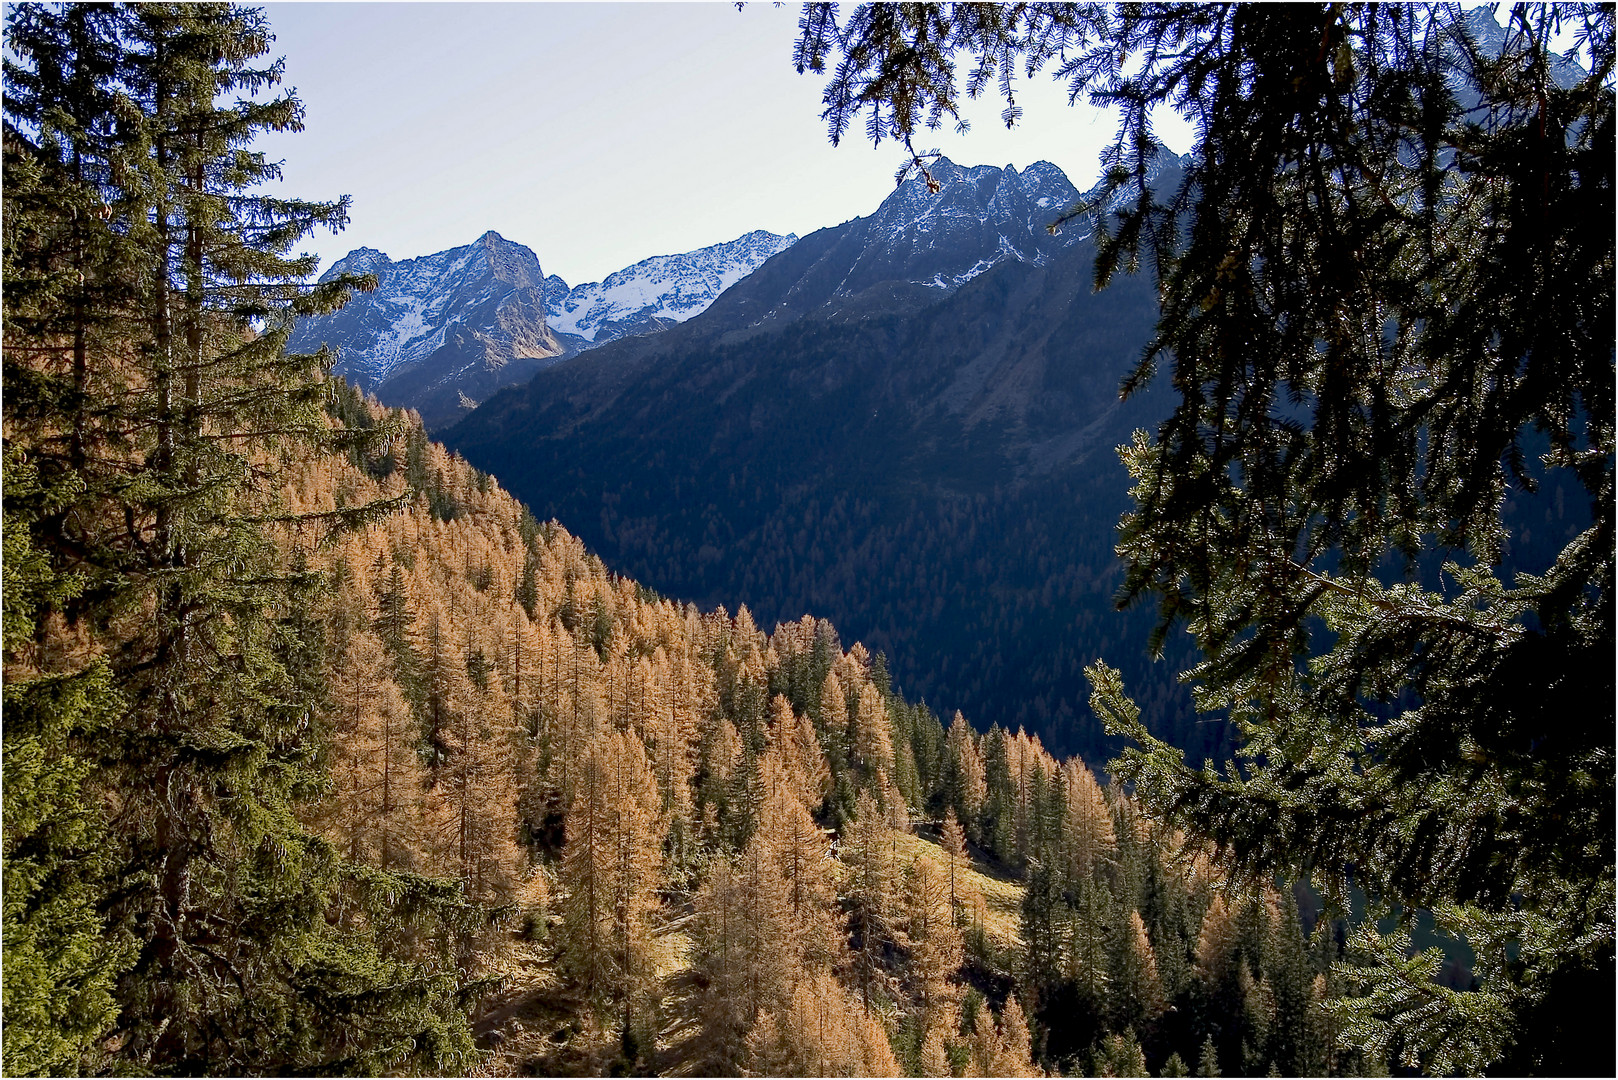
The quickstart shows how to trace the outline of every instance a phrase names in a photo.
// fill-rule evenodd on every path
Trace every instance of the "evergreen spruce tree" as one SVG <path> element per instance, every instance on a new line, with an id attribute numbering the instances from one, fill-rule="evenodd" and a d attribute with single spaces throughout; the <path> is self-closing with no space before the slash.
<path id="1" fill-rule="evenodd" d="M 1060 879 L 1056 869 L 1036 859 L 1030 862 L 1020 913 L 1020 936 L 1024 946 L 1024 984 L 1029 992 L 1030 1007 L 1038 1014 L 1048 992 L 1061 975 L 1062 961 L 1061 940 L 1067 927 L 1067 909 L 1062 896 Z"/>
<path id="2" fill-rule="evenodd" d="M 113 723 L 122 704 L 104 661 L 40 671 L 34 642 L 40 608 L 65 601 L 84 587 L 83 578 L 61 572 L 31 544 L 30 519 L 55 501 L 39 487 L 37 469 L 8 452 L 5 470 L 4 571 L 4 840 L 4 1071 L 10 1075 L 59 1075 L 93 1071 L 105 1058 L 97 1043 L 118 1017 L 114 983 L 133 961 L 132 941 L 125 934 L 110 934 L 99 909 L 111 887 L 107 819 L 90 792 L 91 759 L 77 743 Z"/>
<path id="3" fill-rule="evenodd" d="M 1070 985 L 1077 1005 L 1075 1021 L 1088 1021 L 1074 1024 L 1078 1030 L 1103 1024 L 1108 1014 L 1108 1004 L 1111 994 L 1111 967 L 1109 961 L 1109 944 L 1122 918 L 1104 882 L 1086 879 L 1077 884 L 1072 908 L 1067 914 L 1066 982 Z"/>
<path id="4" fill-rule="evenodd" d="M 340 304 L 356 279 L 304 286 L 315 261 L 287 254 L 311 228 L 343 224 L 347 202 L 313 203 L 256 194 L 279 170 L 250 146 L 259 131 L 298 129 L 302 110 L 293 94 L 275 94 L 281 63 L 259 64 L 271 40 L 263 13 L 224 4 L 11 10 L 7 12 L 6 439 L 37 465 L 43 490 L 72 496 L 27 522 L 31 547 L 82 589 L 59 590 L 33 614 L 35 641 L 60 642 L 99 658 L 119 694 L 59 710 L 57 763 L 95 786 L 95 798 L 60 806 L 45 825 L 66 843 L 79 843 L 97 827 L 75 817 L 88 805 L 116 808 L 99 851 L 110 887 L 93 891 L 108 966 L 97 979 L 33 984 L 52 1001 L 17 1000 L 21 1052 L 58 1063 L 91 1024 L 114 1069 L 208 1072 L 448 1067 L 471 1049 L 456 973 L 439 944 L 397 930 L 403 921 L 461 927 L 467 910 L 451 888 L 350 865 L 295 817 L 323 787 L 312 687 L 321 646 L 310 603 L 323 576 L 282 558 L 270 530 L 293 530 L 316 542 L 398 503 L 300 515 L 277 503 L 264 472 L 283 461 L 340 450 L 371 437 L 332 426 L 323 358 L 284 354 L 293 319 Z M 56 1047 L 28 1047 L 29 1017 L 70 1012 Z M 14 895 L 25 914 L 35 902 L 22 887 Z M 13 266 L 26 301 L 13 307 Z M 114 1011 L 99 995 L 112 975 Z M 90 716 L 105 719 L 88 740 Z"/>
<path id="5" fill-rule="evenodd" d="M 1450 994 L 1401 959 L 1402 940 L 1364 942 L 1353 1000 L 1343 1006 L 1339 1039 L 1428 1071 L 1613 1072 L 1612 1040 L 1583 1038 L 1572 1016 L 1614 1013 L 1613 621 L 1614 487 L 1613 8 L 1604 5 L 1516 4 L 1498 32 L 1487 13 L 1434 5 L 861 5 L 849 11 L 806 5 L 796 59 L 799 70 L 830 71 L 825 115 L 834 142 L 859 123 L 878 142 L 958 119 L 959 96 L 997 86 L 1014 124 L 1018 70 L 1053 69 L 1073 94 L 1123 112 L 1096 199 L 1072 210 L 1097 229 L 1097 283 L 1146 265 L 1156 277 L 1162 317 L 1126 394 L 1169 364 L 1179 405 L 1161 429 L 1124 449 L 1138 507 L 1123 520 L 1124 602 L 1156 599 L 1161 617 L 1151 648 L 1183 624 L 1205 657 L 1190 673 L 1199 707 L 1230 719 L 1248 769 L 1195 768 L 1148 732 L 1112 669 L 1092 666 L 1093 706 L 1112 732 L 1135 742 L 1111 768 L 1147 803 L 1254 880 L 1311 875 L 1342 905 L 1349 873 L 1382 913 L 1428 911 L 1483 956 L 1476 992 Z M 1153 188 L 1162 149 L 1151 124 L 1158 106 L 1179 110 L 1198 131 L 1177 187 Z M 1535 545 L 1510 522 L 1534 497 L 1586 503 L 1589 519 Z M 1587 71 L 1550 53 L 1556 31 L 1570 31 Z"/>
<path id="6" fill-rule="evenodd" d="M 134 959 L 128 935 L 112 933 L 103 912 L 117 866 L 108 849 L 108 823 L 91 786 L 95 755 L 86 742 L 114 723 L 123 704 L 105 660 L 53 655 L 42 644 L 50 613 L 80 602 L 105 582 L 56 555 L 59 522 L 73 510 L 104 496 L 103 481 L 87 468 L 93 389 L 105 390 L 111 373 L 94 360 L 120 339 L 128 316 L 127 242 L 106 220 L 103 182 L 119 152 L 110 132 L 111 79 L 120 61 L 114 14 L 83 4 L 65 10 L 35 5 L 6 12 L 4 202 L 4 598 L 4 1071 L 17 1075 L 89 1072 L 106 1058 L 98 1045 L 119 1014 L 114 985 Z"/>
<path id="7" fill-rule="evenodd" d="M 1004 729 L 995 724 L 982 740 L 985 786 L 983 809 L 983 836 L 985 845 L 993 850 L 997 858 L 1006 863 L 1016 866 L 1017 804 L 1016 784 L 1012 775 L 1008 746 L 1012 741 Z"/>
<path id="8" fill-rule="evenodd" d="M 1103 1040 L 1097 1063 L 1100 1074 L 1113 1077 L 1148 1077 L 1144 1054 L 1133 1030 L 1126 1030 L 1122 1033 L 1109 1035 Z"/>
<path id="9" fill-rule="evenodd" d="M 1112 937 L 1111 981 L 1107 1000 L 1114 1031 L 1127 1029 L 1144 1030 L 1157 1019 L 1166 1006 L 1153 949 L 1138 911 L 1130 908 L 1122 926 Z"/>
<path id="10" fill-rule="evenodd" d="M 903 933 L 899 925 L 898 899 L 895 895 L 898 885 L 891 862 L 889 833 L 877 801 L 867 792 L 859 792 L 855 819 L 846 827 L 840 854 L 848 870 L 847 900 L 855 982 L 862 1007 L 866 1013 L 888 997 L 888 974 L 884 961 L 887 952 L 899 943 Z"/>
<path id="11" fill-rule="evenodd" d="M 957 711 L 948 730 L 946 748 L 945 797 L 968 834 L 975 839 L 983 839 L 978 829 L 979 817 L 986 792 L 982 758 L 975 735 L 962 714 Z"/>
<path id="12" fill-rule="evenodd" d="M 399 686 L 420 711 L 425 712 L 425 688 L 422 683 L 421 664 L 415 641 L 415 617 L 409 606 L 409 597 L 401 567 L 395 561 L 390 569 L 386 585 L 379 588 L 377 594 L 377 614 L 373 623 L 373 630 L 386 649 L 390 663 L 393 681 Z M 379 567 L 382 557 L 379 553 L 377 557 Z"/>
<path id="13" fill-rule="evenodd" d="M 1326 1071 L 1329 1049 L 1320 1037 L 1322 1010 L 1314 995 L 1315 973 L 1311 967 L 1298 917 L 1296 902 L 1289 890 L 1280 896 L 1281 903 L 1268 921 L 1268 939 L 1265 950 L 1266 976 L 1273 993 L 1276 1009 L 1276 1022 L 1272 1027 L 1267 1054 L 1284 1075 L 1323 1075 Z"/>
<path id="14" fill-rule="evenodd" d="M 119 34 L 120 15 L 107 5 L 30 6 L 7 13 L 6 39 L 13 51 L 5 59 L 5 369 L 8 442 L 22 441 L 43 470 L 44 487 L 53 488 L 59 471 L 69 471 L 86 487 L 79 500 L 98 497 L 97 473 L 88 469 L 95 415 L 106 407 L 105 396 L 121 384 L 121 371 L 110 359 L 127 351 L 131 322 L 139 319 L 133 271 L 139 257 L 127 231 L 114 220 L 112 175 L 128 170 L 139 151 L 118 137 L 114 116 L 123 57 Z"/>

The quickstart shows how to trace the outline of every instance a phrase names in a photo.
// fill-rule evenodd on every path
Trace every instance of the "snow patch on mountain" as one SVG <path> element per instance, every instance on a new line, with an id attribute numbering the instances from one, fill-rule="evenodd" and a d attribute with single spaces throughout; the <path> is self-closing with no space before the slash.
<path id="1" fill-rule="evenodd" d="M 344 274 L 367 273 L 377 275 L 378 287 L 370 293 L 357 293 L 342 311 L 300 322 L 288 346 L 293 351 L 318 349 L 325 342 L 341 348 L 335 371 L 371 389 L 379 385 L 400 368 L 427 357 L 443 347 L 447 331 L 459 321 L 463 312 L 506 298 L 516 289 L 535 286 L 544 281 L 534 252 L 491 231 L 472 244 L 396 263 L 377 249 L 359 248 L 335 263 L 319 280 L 326 281 Z"/>
<path id="2" fill-rule="evenodd" d="M 539 368 L 616 338 L 659 331 L 702 312 L 724 291 L 798 239 L 759 230 L 732 241 L 679 255 L 658 256 L 621 270 L 604 280 L 572 288 L 557 275 L 545 276 L 533 250 L 489 232 L 472 244 L 397 262 L 371 247 L 353 250 L 326 272 L 323 282 L 345 274 L 372 274 L 378 279 L 375 290 L 355 293 L 342 310 L 300 321 L 288 345 L 292 351 L 312 353 L 326 345 L 338 352 L 334 370 L 389 404 L 417 408 L 430 428 L 452 423 L 469 405 L 502 387 L 526 380 Z"/>
<path id="3" fill-rule="evenodd" d="M 926 176 L 915 175 L 900 185 L 866 221 L 872 248 L 889 250 L 900 263 L 931 264 L 932 274 L 910 278 L 914 283 L 951 291 L 1008 259 L 1043 266 L 1060 249 L 1084 237 L 1067 229 L 1053 237 L 1046 227 L 1079 196 L 1060 169 L 1049 162 L 1038 162 L 1019 172 L 1013 165 L 963 167 L 941 157 L 927 171 L 940 190 L 930 191 Z M 941 269 L 936 264 L 939 258 L 958 265 Z"/>
<path id="4" fill-rule="evenodd" d="M 796 235 L 778 235 L 759 229 L 728 242 L 677 255 L 655 256 L 608 276 L 605 280 L 571 287 L 554 275 L 544 281 L 548 320 L 554 331 L 579 338 L 589 345 L 597 345 L 656 320 L 680 323 L 704 311 L 720 294 L 797 240 Z"/>

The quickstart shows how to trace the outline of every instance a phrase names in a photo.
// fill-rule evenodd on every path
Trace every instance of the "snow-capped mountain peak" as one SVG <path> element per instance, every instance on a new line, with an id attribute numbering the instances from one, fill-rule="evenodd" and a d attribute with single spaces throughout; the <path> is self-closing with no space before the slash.
<path id="1" fill-rule="evenodd" d="M 293 352 L 313 352 L 328 344 L 340 353 L 334 370 L 391 404 L 417 408 L 430 428 L 453 421 L 468 406 L 494 390 L 531 376 L 538 368 L 617 337 L 652 332 L 693 317 L 729 287 L 797 239 L 759 230 L 732 241 L 681 254 L 654 257 L 576 289 L 555 275 L 546 278 L 534 251 L 491 230 L 471 244 L 396 262 L 374 248 L 358 248 L 334 263 L 321 280 L 347 273 L 375 273 L 379 285 L 373 292 L 356 294 L 342 311 L 301 321 L 288 344 Z"/>
<path id="2" fill-rule="evenodd" d="M 1079 195 L 1059 168 L 1043 161 L 1020 171 L 1010 165 L 963 167 L 941 157 L 927 170 L 940 189 L 932 192 L 925 177 L 916 174 L 895 188 L 871 214 L 814 235 L 813 268 L 806 267 L 797 284 L 765 302 L 769 313 L 754 317 L 769 321 L 797 316 L 833 304 L 829 310 L 866 310 L 863 303 L 849 309 L 835 301 L 860 296 L 875 288 L 886 293 L 899 282 L 951 291 L 1008 259 L 1043 266 L 1059 251 L 1079 239 L 1066 230 L 1054 237 L 1047 228 Z"/>
<path id="3" fill-rule="evenodd" d="M 1044 265 L 1056 251 L 1077 239 L 1070 235 L 1051 236 L 1047 227 L 1078 195 L 1059 168 L 1047 162 L 1038 162 L 1019 173 L 1013 165 L 962 167 L 942 157 L 927 170 L 940 190 L 930 191 L 926 178 L 916 174 L 897 187 L 867 221 L 870 258 L 900 269 L 902 279 L 943 289 L 956 288 L 1001 262 L 1009 260 Z M 856 271 L 845 284 L 844 291 L 854 291 L 865 278 Z"/>
<path id="4" fill-rule="evenodd" d="M 324 282 L 345 274 L 359 274 L 374 273 L 380 277 L 392 266 L 392 262 L 387 255 L 376 249 L 364 247 L 352 251 L 332 265 L 318 280 Z"/>
<path id="5" fill-rule="evenodd" d="M 706 309 L 718 295 L 797 240 L 795 235 L 782 236 L 757 229 L 734 240 L 678 255 L 655 256 L 609 275 L 605 280 L 571 287 L 554 275 L 545 282 L 547 311 L 552 328 L 561 334 L 576 337 L 587 347 L 658 325 L 682 322 Z"/>
<path id="6" fill-rule="evenodd" d="M 375 292 L 356 294 L 342 311 L 300 322 L 288 346 L 294 351 L 316 349 L 325 342 L 341 349 L 335 371 L 372 390 L 382 384 L 403 367 L 426 358 L 444 346 L 449 327 L 463 320 L 467 311 L 521 298 L 512 294 L 538 288 L 544 279 L 535 253 L 491 230 L 472 244 L 396 263 L 378 249 L 358 248 L 336 262 L 320 279 L 324 281 L 343 273 L 375 273 L 379 280 Z"/>

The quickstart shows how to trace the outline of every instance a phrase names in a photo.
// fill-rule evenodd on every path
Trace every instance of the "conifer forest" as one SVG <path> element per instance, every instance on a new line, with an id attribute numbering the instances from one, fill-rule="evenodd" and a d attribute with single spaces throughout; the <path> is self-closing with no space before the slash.
<path id="1" fill-rule="evenodd" d="M 1085 703 L 1122 750 L 1108 760 L 1053 755 L 1034 729 L 981 728 L 900 694 L 905 674 L 813 612 L 766 627 L 741 604 L 706 609 L 628 578 L 428 435 L 419 420 L 332 376 L 333 352 L 288 353 L 296 321 L 340 308 L 373 274 L 316 275 L 301 240 L 347 223 L 351 204 L 263 195 L 279 171 L 254 140 L 304 124 L 263 10 L 224 3 L 10 4 L 4 68 L 4 589 L 3 1072 L 8 1075 L 544 1075 L 831 1076 L 1610 1075 L 1614 1065 L 1614 13 L 1609 4 L 1503 6 L 1503 43 L 1484 49 L 1449 6 L 1358 4 L 806 4 L 780 59 L 823 86 L 826 133 L 893 148 L 906 176 L 933 183 L 924 140 L 970 97 L 1000 95 L 1017 121 L 1013 78 L 1052 78 L 1121 118 L 1100 187 L 1065 212 L 1096 228 L 1095 288 L 1140 273 L 1156 288 L 1156 325 L 1121 393 L 1161 386 L 1169 418 L 1117 449 L 1133 485 L 1115 530 L 1120 606 L 1150 613 L 1152 632 L 1117 647 L 1180 661 L 1197 723 L 1220 725 L 1229 760 L 1192 760 L 1147 720 L 1122 671 L 1096 658 Z M 1587 524 L 1547 553 L 1514 534 L 1513 500 L 1543 489 L 1588 508 Z M 1152 183 L 1155 109 L 1191 117 L 1198 144 L 1166 183 Z M 1578 77 L 1551 77 L 1553 32 L 1582 48 Z"/>

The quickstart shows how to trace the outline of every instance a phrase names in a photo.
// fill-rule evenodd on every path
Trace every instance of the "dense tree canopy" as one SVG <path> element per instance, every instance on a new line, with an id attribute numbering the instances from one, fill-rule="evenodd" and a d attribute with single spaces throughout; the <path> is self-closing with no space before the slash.
<path id="1" fill-rule="evenodd" d="M 1166 368 L 1181 402 L 1161 429 L 1121 450 L 1137 484 L 1118 548 L 1129 570 L 1121 602 L 1156 599 L 1161 619 L 1152 646 L 1183 624 L 1204 654 L 1190 672 L 1201 708 L 1226 715 L 1242 736 L 1241 765 L 1195 770 L 1147 732 L 1110 669 L 1092 668 L 1095 709 L 1138 743 L 1113 765 L 1143 799 L 1251 875 L 1310 874 L 1339 898 L 1361 888 L 1381 911 L 1429 910 L 1477 951 L 1479 987 L 1461 994 L 1434 984 L 1435 956 L 1405 959 L 1406 937 L 1359 936 L 1361 993 L 1341 1010 L 1342 1037 L 1432 1070 L 1611 1071 L 1611 1039 L 1573 1034 L 1574 1002 L 1611 1001 L 1613 970 L 1613 15 L 1610 6 L 1517 5 L 1500 16 L 1431 5 L 1008 5 L 807 5 L 796 58 L 800 70 L 830 71 L 824 114 L 835 142 L 863 118 L 868 137 L 900 139 L 923 171 L 912 137 L 957 115 L 959 98 L 996 86 L 1014 123 L 1016 78 L 1047 70 L 1122 117 L 1098 199 L 1071 212 L 1094 216 L 1099 232 L 1098 286 L 1119 269 L 1148 264 L 1157 278 L 1162 317 L 1125 394 Z M 1195 124 L 1196 142 L 1178 191 L 1150 189 L 1156 107 L 1175 109 Z M 1556 537 L 1541 561 L 1527 534 L 1535 499 L 1587 501 L 1589 527 Z M 1580 48 L 1581 68 L 1549 49 L 1559 31 Z"/>
<path id="2" fill-rule="evenodd" d="M 1098 42 L 1090 79 L 1160 45 L 1143 83 L 1102 86 L 1121 100 L 1166 92 L 1249 158 L 1202 157 L 1168 206 L 1128 174 L 1155 149 L 1141 136 L 1116 158 L 1106 261 L 1151 254 L 1166 298 L 1160 342 L 1186 401 L 1165 434 L 1127 449 L 1140 505 L 1123 530 L 1133 589 L 1188 625 L 1209 658 L 1195 673 L 1205 707 L 1227 712 L 1249 743 L 1244 770 L 1194 772 L 1143 733 L 1114 673 L 1096 668 L 1096 708 L 1143 745 L 1120 762 L 1139 799 L 1023 732 L 950 723 L 894 693 L 886 661 L 809 616 L 764 632 L 747 610 L 701 612 L 635 585 L 395 414 L 327 376 L 327 356 L 286 355 L 288 327 L 364 281 L 306 282 L 313 261 L 290 254 L 310 227 L 340 225 L 346 204 L 265 198 L 275 167 L 251 148 L 255 132 L 300 125 L 261 12 L 223 4 L 17 5 L 6 11 L 4 242 L 4 1068 L 8 1074 L 466 1071 L 1026 1075 L 1041 1067 L 1123 1074 L 1368 1072 L 1399 1061 L 1442 1070 L 1604 1068 L 1565 1027 L 1611 971 L 1610 673 L 1611 236 L 1565 223 L 1586 202 L 1610 217 L 1610 16 L 1591 16 L 1597 77 L 1531 81 L 1532 47 L 1469 50 L 1466 26 L 1415 10 L 861 8 L 846 31 L 818 8 L 806 17 L 805 57 L 849 54 L 832 118 L 899 97 L 879 136 L 948 114 L 946 43 L 978 50 L 981 85 L 1018 54 Z M 1366 931 L 1343 953 L 1310 890 L 1272 887 L 1301 873 L 1397 915 L 1423 906 L 1477 950 L 1475 974 Z M 1540 499 L 1593 494 L 1592 526 L 1541 567 L 1512 525 L 1525 481 L 1543 475 Z M 1295 100 L 1309 88 L 1348 101 L 1345 123 L 1277 114 L 1256 92 Z M 1391 163 L 1368 153 L 1361 126 L 1403 149 Z"/>

